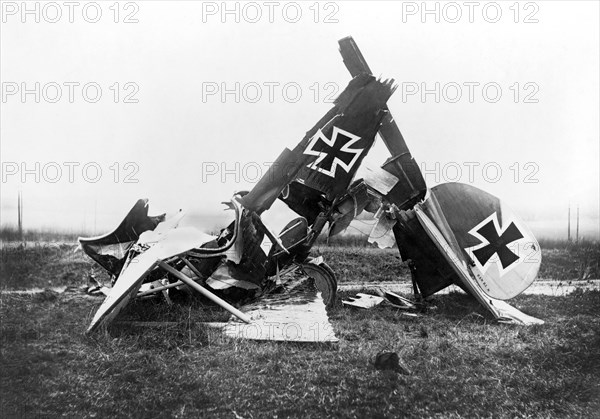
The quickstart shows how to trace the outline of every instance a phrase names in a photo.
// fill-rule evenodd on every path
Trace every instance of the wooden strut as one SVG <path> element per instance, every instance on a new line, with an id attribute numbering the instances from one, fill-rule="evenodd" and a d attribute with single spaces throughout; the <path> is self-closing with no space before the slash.
<path id="1" fill-rule="evenodd" d="M 177 282 L 166 285 L 153 288 L 149 290 L 143 292 L 139 292 L 136 296 L 136 298 L 143 297 L 149 295 L 172 288 L 183 285 L 185 284 L 181 281 L 177 281 Z"/>
<path id="2" fill-rule="evenodd" d="M 251 318 L 222 299 L 215 295 L 187 276 L 164 262 L 160 260 L 159 266 L 168 272 L 172 274 L 192 288 L 194 289 L 204 296 L 208 298 L 246 323 L 250 323 L 252 322 Z"/>

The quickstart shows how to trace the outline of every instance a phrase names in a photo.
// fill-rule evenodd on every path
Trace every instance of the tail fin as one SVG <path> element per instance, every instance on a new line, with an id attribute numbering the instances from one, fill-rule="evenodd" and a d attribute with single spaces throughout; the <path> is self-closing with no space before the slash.
<path id="1" fill-rule="evenodd" d="M 414 208 L 421 224 L 458 277 L 459 284 L 470 292 L 501 321 L 528 324 L 543 323 L 543 321 L 524 314 L 502 301 L 513 297 L 524 291 L 535 280 L 541 261 L 541 252 L 538 244 L 530 230 L 497 198 L 472 186 L 458 183 L 450 183 L 434 187 L 428 199 Z"/>
<path id="2" fill-rule="evenodd" d="M 434 223 L 418 205 L 415 209 L 417 216 L 425 229 L 447 261 L 452 267 L 457 275 L 462 286 L 466 289 L 485 307 L 490 311 L 499 322 L 508 323 L 514 323 L 526 325 L 543 324 L 544 321 L 528 315 L 511 306 L 504 301 L 486 295 L 479 283 L 473 280 L 472 272 L 466 264 L 462 263 L 460 255 L 454 252 L 451 245 L 445 240 L 444 236 Z"/>
<path id="3" fill-rule="evenodd" d="M 533 234 L 527 227 L 507 206 L 494 196 L 469 185 L 457 183 L 447 183 L 432 188 L 431 197 L 424 205 L 425 210 L 436 222 L 451 245 L 466 261 L 475 279 L 488 296 L 502 300 L 509 299 L 523 292 L 535 279 L 541 263 L 541 253 L 539 245 Z"/>

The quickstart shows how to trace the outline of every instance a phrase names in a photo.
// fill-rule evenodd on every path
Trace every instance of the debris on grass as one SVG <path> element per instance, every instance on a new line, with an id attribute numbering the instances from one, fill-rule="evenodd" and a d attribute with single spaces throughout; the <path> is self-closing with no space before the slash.
<path id="1" fill-rule="evenodd" d="M 358 293 L 355 297 L 348 297 L 348 299 L 342 301 L 342 304 L 348 306 L 366 309 L 369 309 L 376 306 L 380 304 L 384 301 L 384 298 L 367 294 L 362 293 Z"/>
<path id="2" fill-rule="evenodd" d="M 405 375 L 411 375 L 411 372 L 401 360 L 396 352 L 379 352 L 375 357 L 373 363 L 375 369 L 380 370 L 389 370 Z"/>

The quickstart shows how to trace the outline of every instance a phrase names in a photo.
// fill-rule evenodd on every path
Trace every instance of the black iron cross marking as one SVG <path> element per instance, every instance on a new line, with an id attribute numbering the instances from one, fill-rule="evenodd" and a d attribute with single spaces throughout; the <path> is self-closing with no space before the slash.
<path id="1" fill-rule="evenodd" d="M 518 260 L 519 256 L 512 252 L 507 246 L 509 244 L 524 237 L 515 224 L 511 222 L 507 229 L 499 236 L 498 232 L 492 219 L 482 227 L 476 232 L 481 236 L 488 241 L 488 244 L 481 248 L 473 250 L 473 254 L 478 260 L 481 266 L 484 266 L 494 254 L 498 255 L 503 269 L 505 269 Z"/>
<path id="2" fill-rule="evenodd" d="M 348 173 L 359 157 L 363 149 L 361 148 L 352 148 L 351 146 L 361 139 L 360 137 L 334 126 L 330 140 L 319 130 L 315 136 L 314 136 L 304 152 L 304 154 L 317 156 L 317 159 L 312 163 L 307 166 L 326 175 L 335 178 L 338 166 Z"/>

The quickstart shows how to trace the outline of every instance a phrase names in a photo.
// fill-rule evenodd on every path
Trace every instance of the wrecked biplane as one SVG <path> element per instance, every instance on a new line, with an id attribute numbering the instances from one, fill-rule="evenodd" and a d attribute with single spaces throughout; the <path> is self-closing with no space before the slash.
<path id="1" fill-rule="evenodd" d="M 224 329 L 226 335 L 269 340 L 336 341 L 324 307 L 335 302 L 337 284 L 333 270 L 320 258 L 310 258 L 310 249 L 326 226 L 329 236 L 342 233 L 362 211 L 372 212 L 377 220 L 369 239 L 384 247 L 397 243 L 403 260 L 409 260 L 414 284 L 424 298 L 454 283 L 473 295 L 501 321 L 527 324 L 542 322 L 520 312 L 503 301 L 520 293 L 534 281 L 540 262 L 539 247 L 530 231 L 496 198 L 471 186 L 455 183 L 443 184 L 428 190 L 422 175 L 386 105 L 395 88 L 393 80 L 381 80 L 374 77 L 352 38 L 345 38 L 340 41 L 340 52 L 353 78 L 335 101 L 332 109 L 323 116 L 293 150 L 285 149 L 251 191 L 236 193 L 227 204 L 234 213 L 234 221 L 215 238 L 190 227 L 178 227 L 182 213 L 168 219 L 163 216 L 148 216 L 147 200 L 139 200 L 115 231 L 100 237 L 78 239 L 84 251 L 113 277 L 113 287 L 91 322 L 88 333 L 108 324 L 131 299 L 154 293 L 169 293 L 186 288 L 194 290 L 230 312 L 233 316 Z M 392 156 L 378 169 L 368 171 L 364 179 L 355 179 L 356 171 L 373 144 L 378 132 Z M 274 233 L 260 218 L 278 198 L 299 215 L 278 234 Z M 267 255 L 260 245 L 266 236 L 273 244 Z M 241 310 L 233 305 L 248 302 Z"/>
<path id="2" fill-rule="evenodd" d="M 131 298 L 150 292 L 159 292 L 186 285 L 217 303 L 241 320 L 256 326 L 260 319 L 283 326 L 282 334 L 290 324 L 288 311 L 298 307 L 298 300 L 310 305 L 303 316 L 293 318 L 295 340 L 335 340 L 324 307 L 335 300 L 337 284 L 332 270 L 320 258 L 310 259 L 310 249 L 325 226 L 333 223 L 352 197 L 354 189 L 348 188 L 362 160 L 372 145 L 385 113 L 386 101 L 394 91 L 393 80 L 378 80 L 373 76 L 365 74 L 354 78 L 336 100 L 332 109 L 311 129 L 294 149 L 284 151 L 250 192 L 235 194 L 228 205 L 235 211 L 235 220 L 215 238 L 190 227 L 177 228 L 182 215 L 168 219 L 148 216 L 147 202 L 140 199 L 116 230 L 102 237 L 79 240 L 83 250 L 114 277 L 114 287 L 93 318 L 88 333 L 110 322 Z M 260 217 L 279 198 L 300 215 L 289 223 L 280 234 L 273 233 Z M 259 301 L 242 312 L 217 295 L 225 286 L 242 290 L 239 294 Z M 266 255 L 260 245 L 266 235 L 272 243 L 271 251 Z M 288 339 L 269 326 L 269 339 Z M 139 292 L 143 283 L 153 284 L 153 289 Z M 259 326 L 257 339 L 266 329 Z M 305 321 L 307 327 L 303 327 L 299 320 Z M 280 296 L 283 287 L 286 297 Z M 315 325 L 323 330 L 315 332 Z M 312 281 L 316 286 L 305 285 Z"/>

